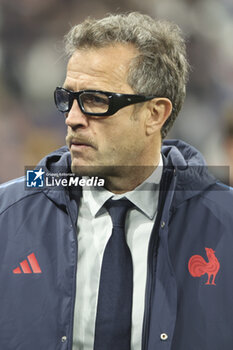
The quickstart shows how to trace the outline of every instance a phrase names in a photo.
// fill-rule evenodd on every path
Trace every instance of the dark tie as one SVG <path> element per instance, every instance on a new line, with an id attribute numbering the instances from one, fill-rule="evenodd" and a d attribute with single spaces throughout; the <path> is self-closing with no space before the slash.
<path id="1" fill-rule="evenodd" d="M 105 248 L 102 264 L 99 289 L 97 312 L 96 320 L 95 335 L 94 350 L 130 350 L 131 336 L 132 290 L 133 292 L 133 270 L 131 254 L 126 241 L 124 229 L 127 210 L 132 207 L 132 203 L 127 200 L 113 200 L 109 199 L 105 205 L 111 217 L 113 226 L 112 234 Z"/>

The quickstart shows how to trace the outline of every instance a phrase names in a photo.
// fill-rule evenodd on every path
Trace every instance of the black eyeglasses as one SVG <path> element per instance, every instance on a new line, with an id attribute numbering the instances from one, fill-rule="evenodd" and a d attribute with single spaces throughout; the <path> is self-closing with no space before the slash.
<path id="1" fill-rule="evenodd" d="M 122 108 L 126 106 L 147 101 L 157 97 L 159 97 L 154 95 L 148 96 L 129 94 L 124 94 L 109 92 L 94 90 L 84 90 L 75 92 L 65 89 L 61 87 L 57 87 L 54 93 L 54 98 L 56 106 L 60 112 L 65 113 L 69 112 L 72 107 L 75 98 L 78 102 L 79 107 L 84 114 L 99 117 L 104 116 L 108 116 L 112 115 Z"/>

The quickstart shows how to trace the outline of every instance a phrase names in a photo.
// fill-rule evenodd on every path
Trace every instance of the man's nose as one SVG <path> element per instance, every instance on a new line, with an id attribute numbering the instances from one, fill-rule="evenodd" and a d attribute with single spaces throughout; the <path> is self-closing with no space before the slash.
<path id="1" fill-rule="evenodd" d="M 71 110 L 68 113 L 65 121 L 66 125 L 71 127 L 72 128 L 80 127 L 84 127 L 88 126 L 88 118 L 81 110 L 76 100 L 74 100 L 73 103 Z"/>

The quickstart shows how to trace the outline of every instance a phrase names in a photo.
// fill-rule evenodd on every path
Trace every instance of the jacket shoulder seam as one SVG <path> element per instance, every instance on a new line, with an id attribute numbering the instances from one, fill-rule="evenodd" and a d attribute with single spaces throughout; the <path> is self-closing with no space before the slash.
<path id="1" fill-rule="evenodd" d="M 0 216 L 1 215 L 6 212 L 6 211 L 12 207 L 16 204 L 25 199 L 31 196 L 35 195 L 39 193 L 43 193 L 42 189 L 41 191 L 38 191 L 34 193 L 31 193 L 22 197 L 15 201 L 11 204 L 9 205 L 0 212 Z"/>
<path id="2" fill-rule="evenodd" d="M 226 210 L 222 208 L 222 207 L 219 203 L 217 199 L 211 198 L 207 195 L 205 196 L 203 192 L 201 195 L 201 196 L 203 199 L 204 200 L 208 201 L 215 204 L 218 208 L 219 211 L 223 213 L 223 214 L 227 216 L 232 214 L 228 213 L 230 212 Z M 221 192 L 223 191 L 217 190 L 215 191 L 218 192 L 220 191 Z M 233 201 L 233 196 L 232 198 L 232 203 Z"/>

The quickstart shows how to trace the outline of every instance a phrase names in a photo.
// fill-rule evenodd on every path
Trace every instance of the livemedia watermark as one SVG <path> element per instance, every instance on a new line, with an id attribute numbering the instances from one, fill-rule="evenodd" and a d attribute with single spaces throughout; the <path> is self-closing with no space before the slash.
<path id="1" fill-rule="evenodd" d="M 26 180 L 25 184 L 28 189 L 50 188 L 73 187 L 104 187 L 105 181 L 104 179 L 97 176 L 89 176 L 91 177 L 83 176 L 78 176 L 72 173 L 63 173 L 59 172 L 53 173 L 47 172 L 42 166 L 37 169 L 26 169 Z"/>
<path id="2" fill-rule="evenodd" d="M 88 166 L 77 169 L 77 173 L 74 173 L 65 167 L 54 166 L 51 171 L 42 166 L 29 166 L 25 167 L 25 190 L 61 189 L 68 188 L 85 190 L 107 188 L 111 180 L 111 191 L 114 191 L 114 183 L 113 179 L 125 178 L 129 179 L 133 176 L 136 180 L 142 178 L 142 174 L 152 174 L 142 184 L 140 180 L 134 189 L 140 191 L 150 191 L 153 189 L 152 184 L 161 191 L 167 191 L 171 190 L 180 191 L 188 190 L 192 191 L 221 190 L 229 190 L 229 166 L 213 166 L 199 165 L 195 166 L 178 167 L 170 166 L 162 166 L 157 168 L 146 166 L 110 166 L 100 167 Z M 226 185 L 225 188 L 221 187 L 218 188 L 210 186 L 219 181 Z M 123 191 L 132 191 L 132 187 L 129 181 L 129 189 L 126 184 Z M 176 185 L 170 187 L 170 181 L 176 177 Z"/>

